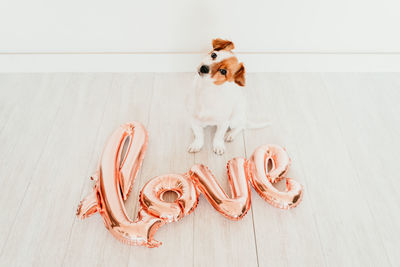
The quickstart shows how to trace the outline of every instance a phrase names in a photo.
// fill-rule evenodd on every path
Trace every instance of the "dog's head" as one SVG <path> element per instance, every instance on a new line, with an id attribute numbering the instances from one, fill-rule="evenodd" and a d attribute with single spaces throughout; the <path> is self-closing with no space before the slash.
<path id="1" fill-rule="evenodd" d="M 198 68 L 198 72 L 200 76 L 206 78 L 210 78 L 214 84 L 218 85 L 222 85 L 226 82 L 233 82 L 241 86 L 245 86 L 245 69 L 243 63 L 239 62 L 235 55 L 232 51 L 234 48 L 234 44 L 230 41 L 217 38 L 212 41 L 213 50 L 204 58 Z"/>

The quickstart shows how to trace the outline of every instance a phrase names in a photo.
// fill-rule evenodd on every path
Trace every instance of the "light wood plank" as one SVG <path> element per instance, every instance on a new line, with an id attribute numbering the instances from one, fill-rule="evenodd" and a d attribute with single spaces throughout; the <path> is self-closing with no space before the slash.
<path id="1" fill-rule="evenodd" d="M 298 159 L 300 155 L 296 145 L 298 130 L 293 128 L 293 122 L 291 118 L 296 111 L 291 102 L 299 101 L 301 105 L 305 103 L 290 93 L 296 88 L 287 86 L 288 75 L 275 74 L 257 74 L 249 75 L 247 92 L 249 109 L 248 116 L 250 121 L 271 121 L 271 126 L 263 129 L 245 130 L 246 152 L 248 159 L 256 148 L 263 144 L 278 144 L 286 148 L 292 160 L 292 164 L 287 175 L 305 185 L 305 193 L 302 203 L 297 207 L 291 210 L 281 210 L 271 206 L 252 189 L 252 203 L 259 261 L 259 266 L 324 266 L 325 262 L 312 208 L 312 201 L 310 197 L 310 190 L 307 184 L 307 178 L 303 170 L 303 166 Z M 285 182 L 281 181 L 277 187 L 283 190 Z M 296 90 L 303 90 L 302 87 Z"/>
<path id="2" fill-rule="evenodd" d="M 149 144 L 143 166 L 142 175 L 134 189 L 134 197 L 137 198 L 139 191 L 147 181 L 156 176 L 163 175 L 170 173 L 184 173 L 193 165 L 194 159 L 194 155 L 186 153 L 186 147 L 191 137 L 190 129 L 187 125 L 185 118 L 185 93 L 192 82 L 192 74 L 156 74 L 154 88 L 154 92 L 151 109 L 148 128 L 149 136 Z M 129 252 L 129 266 L 188 266 L 192 265 L 193 259 L 193 214 L 185 217 L 180 221 L 162 226 L 155 234 L 155 238 L 163 243 L 159 248 L 151 249 L 143 247 L 132 247 Z"/>
<path id="3" fill-rule="evenodd" d="M 194 214 L 194 244 L 195 248 L 194 255 L 194 266 L 257 266 L 257 256 L 256 245 L 253 226 L 253 218 L 251 209 L 240 221 L 233 221 L 226 218 L 217 212 L 206 199 L 202 194 L 198 207 Z M 201 152 L 195 155 L 195 160 L 196 164 L 204 164 L 209 167 L 218 182 L 227 194 L 231 196 L 230 188 L 227 175 L 227 162 L 234 157 L 245 157 L 245 150 L 243 136 L 239 134 L 232 143 L 225 143 L 226 147 L 226 152 L 221 156 L 214 153 L 212 147 L 212 142 L 215 131 L 215 127 L 210 127 L 205 130 L 205 144 Z"/>
<path id="4" fill-rule="evenodd" d="M 0 209 L 3 210 L 3 214 L 0 218 L 0 247 L 2 255 L 14 223 L 17 219 L 17 213 L 19 212 L 21 201 L 26 198 L 26 193 L 36 171 L 38 162 L 41 160 L 56 116 L 71 75 L 66 74 L 60 75 L 56 74 L 48 75 L 41 75 L 23 74 L 21 75 L 11 75 L 10 78 L 14 87 L 6 87 L 7 92 L 2 90 L 2 94 L 5 99 L 10 99 L 10 102 L 6 101 L 4 112 L 2 115 L 4 126 L 0 134 L 0 178 L 0 187 L 2 188 L 0 196 Z"/>
<path id="5" fill-rule="evenodd" d="M 18 105 L 21 101 L 22 97 L 24 93 L 29 93 L 34 94 L 37 90 L 26 90 L 26 87 L 29 82 L 27 82 L 28 79 L 39 82 L 40 76 L 42 75 L 24 74 L 26 75 L 16 74 L 0 74 L 0 133 L 2 132 L 11 116 L 12 112 L 16 110 Z"/>
<path id="6" fill-rule="evenodd" d="M 43 153 L 32 172 L 30 185 L 24 195 L 24 199 L 18 211 L 15 222 L 10 232 L 10 236 L 1 256 L 6 258 L 5 264 L 12 265 L 52 266 L 61 264 L 67 247 L 70 230 L 75 217 L 73 215 L 76 209 L 77 199 L 80 195 L 82 182 L 81 178 L 87 175 L 87 165 L 92 154 L 93 141 L 102 116 L 102 110 L 110 88 L 111 74 L 92 75 L 78 74 L 73 79 L 63 95 L 62 104 L 57 111 L 57 118 L 52 121 L 48 139 L 44 147 Z M 48 87 L 42 102 L 34 108 L 39 110 L 57 90 L 56 88 Z M 82 150 L 88 143 L 92 143 L 89 150 Z M 34 139 L 40 139 L 41 135 L 36 135 Z"/>
<path id="7" fill-rule="evenodd" d="M 350 157 L 334 111 L 321 78 L 318 74 L 302 74 L 291 74 L 287 85 L 290 91 L 286 92 L 287 106 L 292 112 L 290 116 L 290 123 L 296 138 L 296 143 L 299 153 L 297 160 L 301 165 L 307 179 L 306 184 L 312 208 L 315 215 L 318 232 L 321 239 L 321 245 L 328 265 L 335 266 L 363 266 L 367 265 L 380 266 L 385 266 L 389 265 L 385 250 L 376 228 L 367 203 L 365 201 L 366 195 L 360 190 L 356 171 Z"/>
<path id="8" fill-rule="evenodd" d="M 154 74 L 114 74 L 113 81 L 108 93 L 105 105 L 100 106 L 102 118 L 100 128 L 90 130 L 97 136 L 93 143 L 85 145 L 86 149 L 94 152 L 91 157 L 85 176 L 77 177 L 83 185 L 83 193 L 75 200 L 74 207 L 78 204 L 79 200 L 92 190 L 93 182 L 89 181 L 89 176 L 95 171 L 103 149 L 107 139 L 118 126 L 129 121 L 137 121 L 141 122 L 146 126 L 148 123 L 149 112 L 153 90 Z M 68 250 L 64 256 L 63 265 L 68 266 L 125 266 L 128 264 L 129 252 L 132 248 L 123 244 L 114 238 L 106 229 L 100 215 L 97 214 L 83 221 L 75 218 L 69 242 Z M 132 192 L 127 202 L 137 202 L 137 195 Z M 126 209 L 130 210 L 128 204 Z M 136 180 L 134 186 L 138 184 Z"/>
<path id="9" fill-rule="evenodd" d="M 394 75 L 382 74 L 333 74 L 324 76 L 324 81 L 337 116 L 351 162 L 356 169 L 356 176 L 358 181 L 357 190 L 362 191 L 365 196 L 363 200 L 369 207 L 371 216 L 374 220 L 374 228 L 368 227 L 367 230 L 374 232 L 380 236 L 380 242 L 388 253 L 380 255 L 384 259 L 388 258 L 393 267 L 400 265 L 400 256 L 398 252 L 400 245 L 400 231 L 395 230 L 400 224 L 399 210 L 400 195 L 398 175 L 400 168 L 398 163 L 400 144 L 399 138 L 400 128 L 400 122 L 399 118 L 400 110 L 398 103 L 400 86 L 399 74 Z"/>

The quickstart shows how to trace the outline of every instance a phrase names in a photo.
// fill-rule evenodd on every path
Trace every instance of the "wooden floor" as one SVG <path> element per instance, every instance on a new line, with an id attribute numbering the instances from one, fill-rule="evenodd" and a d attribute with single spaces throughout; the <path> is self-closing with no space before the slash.
<path id="1" fill-rule="evenodd" d="M 260 130 L 246 130 L 242 136 L 227 146 L 227 152 L 222 156 L 213 155 L 211 145 L 212 128 L 206 133 L 206 145 L 200 153 L 194 155 L 185 152 L 193 136 L 185 119 L 184 98 L 191 85 L 193 74 L 0 74 L 0 266 L 262 266 L 400 266 L 400 74 L 391 73 L 377 74 L 348 74 L 287 73 L 249 74 L 247 91 L 250 119 L 255 120 L 270 119 L 273 123 L 271 127 Z M 144 164 L 126 205 L 132 218 L 136 213 L 138 193 L 146 181 L 157 175 L 186 172 L 194 163 L 204 163 L 210 167 L 225 190 L 227 189 L 226 161 L 236 156 L 249 157 L 257 146 L 268 142 L 285 146 L 293 161 L 288 175 L 301 182 L 305 188 L 304 200 L 297 208 L 287 211 L 274 208 L 260 198 L 253 189 L 251 211 L 240 221 L 230 221 L 216 212 L 201 195 L 196 211 L 178 222 L 161 227 L 154 237 L 164 243 L 157 249 L 126 246 L 114 239 L 104 226 L 101 217 L 97 214 L 82 222 L 75 217 L 77 203 L 93 188 L 89 176 L 94 172 L 106 139 L 119 124 L 134 120 L 142 122 L 149 131 L 150 141 Z"/>

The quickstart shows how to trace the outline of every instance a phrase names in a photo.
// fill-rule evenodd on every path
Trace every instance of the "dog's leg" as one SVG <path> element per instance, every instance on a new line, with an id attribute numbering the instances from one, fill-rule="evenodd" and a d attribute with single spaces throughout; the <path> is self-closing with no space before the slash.
<path id="1" fill-rule="evenodd" d="M 224 123 L 217 125 L 217 129 L 213 140 L 213 150 L 216 154 L 221 155 L 224 153 L 225 149 L 224 140 L 224 136 L 229 126 L 229 122 L 224 122 Z"/>
<path id="2" fill-rule="evenodd" d="M 188 152 L 193 153 L 200 151 L 203 146 L 204 142 L 204 135 L 203 128 L 199 125 L 194 122 L 192 122 L 192 129 L 194 136 L 194 140 L 191 144 L 188 149 Z"/>
<path id="3" fill-rule="evenodd" d="M 245 105 L 243 102 L 239 102 L 239 104 L 234 108 L 230 123 L 230 126 L 231 130 L 225 134 L 225 141 L 228 142 L 232 142 L 237 135 L 243 130 L 245 129 L 246 121 L 245 109 Z"/>
<path id="4" fill-rule="evenodd" d="M 238 127 L 237 127 L 226 133 L 225 137 L 225 141 L 228 142 L 232 142 L 237 135 L 243 130 L 244 130 L 244 126 L 240 126 Z"/>

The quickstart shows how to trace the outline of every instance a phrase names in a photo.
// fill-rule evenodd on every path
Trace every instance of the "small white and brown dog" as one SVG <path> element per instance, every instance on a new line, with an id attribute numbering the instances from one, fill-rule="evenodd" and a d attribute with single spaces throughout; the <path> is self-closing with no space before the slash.
<path id="1" fill-rule="evenodd" d="M 191 118 L 191 125 L 194 135 L 194 140 L 189 146 L 188 151 L 193 153 L 200 151 L 204 144 L 204 137 L 203 128 L 210 126 L 215 126 L 217 127 L 213 140 L 213 151 L 217 154 L 222 155 L 225 151 L 224 141 L 231 142 L 244 128 L 261 128 L 266 126 L 270 123 L 263 123 L 257 124 L 248 122 L 246 118 L 246 103 L 243 88 L 246 82 L 245 75 L 245 68 L 243 63 L 239 62 L 232 50 L 234 49 L 234 44 L 230 41 L 217 38 L 212 41 L 212 50 L 202 61 L 197 70 L 198 74 L 196 77 L 193 88 L 188 97 L 187 101 L 189 114 Z"/>

